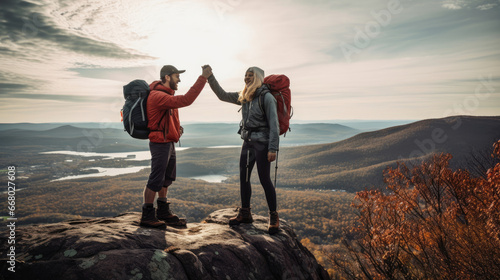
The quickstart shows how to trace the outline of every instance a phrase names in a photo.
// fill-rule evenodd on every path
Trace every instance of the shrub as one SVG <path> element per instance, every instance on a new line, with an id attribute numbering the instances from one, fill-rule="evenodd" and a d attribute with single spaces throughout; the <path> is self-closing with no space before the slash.
<path id="1" fill-rule="evenodd" d="M 347 254 L 329 256 L 343 278 L 352 279 L 496 279 L 500 273 L 500 164 L 498 163 L 487 171 L 486 176 L 473 176 L 466 170 L 453 171 L 449 168 L 450 154 L 441 154 L 411 169 L 404 164 L 398 164 L 397 168 L 386 170 L 384 176 L 388 191 L 387 193 L 375 190 L 358 192 L 353 205 L 359 212 L 357 223 L 344 237 L 343 244 L 348 250 Z M 494 144 L 494 156 L 500 157 L 500 140 Z"/>

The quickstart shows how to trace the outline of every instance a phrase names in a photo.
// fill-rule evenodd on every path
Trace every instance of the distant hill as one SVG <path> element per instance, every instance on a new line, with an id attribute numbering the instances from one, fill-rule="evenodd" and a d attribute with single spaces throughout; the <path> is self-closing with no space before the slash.
<path id="1" fill-rule="evenodd" d="M 35 136 L 36 137 L 62 138 L 72 138 L 84 136 L 81 129 L 70 125 L 64 125 L 62 126 L 45 130 L 30 130 L 16 129 L 6 130 L 2 132 L 4 135 L 9 134 L 9 136 L 21 137 L 28 138 Z"/>
<path id="2" fill-rule="evenodd" d="M 133 139 L 121 127 L 115 128 L 117 124 L 106 124 L 88 123 L 71 125 L 67 124 L 56 126 L 52 124 L 26 124 L 0 124 L 0 139 L 5 148 L 14 146 L 19 147 L 23 146 L 45 150 L 62 150 L 108 152 L 126 152 L 148 149 L 148 140 Z M 239 128 L 239 124 L 223 123 L 205 123 L 203 124 L 188 124 L 183 126 L 185 132 L 180 141 L 180 145 L 184 147 L 240 146 L 243 142 L 237 132 Z M 291 132 L 281 139 L 281 146 L 292 146 L 334 142 L 348 138 L 361 131 L 337 124 L 322 124 L 291 124 Z M 88 125 L 88 127 L 81 127 L 81 125 Z M 40 130 L 39 128 L 48 128 Z"/>
<path id="3" fill-rule="evenodd" d="M 129 136 L 121 129 L 109 128 L 102 129 L 98 128 L 82 128 L 69 125 L 65 125 L 45 130 L 30 130 L 18 129 L 0 130 L 0 140 L 2 143 L 2 148 L 8 149 L 13 147 L 17 148 L 36 149 L 41 151 L 54 150 L 68 150 L 85 152 L 92 151 L 97 152 L 101 149 L 111 152 L 128 150 L 129 151 L 144 150 L 148 149 L 147 142 L 134 139 Z"/>
<path id="4" fill-rule="evenodd" d="M 46 130 L 68 125 L 80 128 L 92 129 L 109 128 L 113 128 L 123 130 L 123 124 L 120 122 L 86 122 L 74 123 L 76 122 L 66 123 L 63 122 L 59 123 L 0 123 L 0 131 L 15 129 L 24 130 L 32 130 L 39 131 Z M 407 120 L 335 120 L 313 121 L 303 121 L 292 119 L 292 128 L 296 125 L 323 124 L 337 124 L 349 127 L 361 131 L 372 131 L 394 126 L 411 123 L 415 121 Z M 188 127 L 192 125 L 196 127 L 202 126 L 206 124 L 227 124 L 238 127 L 238 123 L 204 123 L 182 122 L 183 126 Z"/>
<path id="5" fill-rule="evenodd" d="M 396 126 L 403 125 L 415 122 L 417 120 L 339 120 L 334 123 L 336 123 L 350 127 L 364 132 L 378 130 L 390 127 Z"/>
<path id="6" fill-rule="evenodd" d="M 316 123 L 310 124 L 291 124 L 291 130 L 285 136 L 280 138 L 280 145 L 285 146 L 307 145 L 321 143 L 328 143 L 346 139 L 359 133 L 360 131 L 349 127 L 337 124 Z M 181 140 L 183 146 L 192 147 L 205 147 L 227 145 L 241 145 L 242 141 L 237 132 L 239 128 L 239 124 L 215 123 L 208 123 L 206 124 L 189 124 L 184 126 L 185 132 Z"/>
<path id="7" fill-rule="evenodd" d="M 288 132 L 285 137 L 281 137 L 280 144 L 289 145 L 299 145 L 302 143 L 316 144 L 320 143 L 324 143 L 340 141 L 353 136 L 361 132 L 361 131 L 350 127 L 338 124 L 320 123 L 316 123 L 312 124 L 297 124 L 291 126 L 291 131 Z"/>
<path id="8" fill-rule="evenodd" d="M 92 150 L 99 152 L 124 152 L 148 149 L 147 141 L 134 140 L 124 132 L 122 123 L 117 122 L 111 123 L 0 123 L 0 139 L 5 146 L 22 146 L 46 150 L 63 149 L 78 150 L 78 144 L 90 142 Z M 346 121 L 339 120 L 339 123 L 324 122 L 318 123 L 291 122 L 291 132 L 280 138 L 280 146 L 295 146 L 328 143 L 343 140 L 365 131 L 371 131 L 402 123 L 406 123 L 410 121 L 370 121 L 356 120 Z M 237 132 L 239 128 L 239 123 L 188 123 L 183 125 L 185 132 L 180 142 L 182 146 L 187 147 L 236 146 L 240 146 L 242 142 Z"/>
<path id="9" fill-rule="evenodd" d="M 281 163 L 280 178 L 284 177 L 288 187 L 305 187 L 333 189 L 341 189 L 355 191 L 374 186 L 378 187 L 382 186 L 382 171 L 388 166 L 395 166 L 397 161 L 405 161 L 411 163 L 416 163 L 433 153 L 451 153 L 454 157 L 452 162 L 456 167 L 468 165 L 465 161 L 472 155 L 491 154 L 491 148 L 493 143 L 500 138 L 500 117 L 485 117 L 458 116 L 439 119 L 431 119 L 371 132 L 362 133 L 345 140 L 329 144 L 314 145 L 305 147 L 284 149 L 280 155 Z"/>
<path id="10" fill-rule="evenodd" d="M 475 165 L 469 161 L 471 155 L 488 160 L 492 145 L 500 136 L 500 116 L 490 117 L 457 116 L 445 118 L 425 120 L 369 132 L 363 132 L 343 125 L 322 123 L 312 124 L 293 124 L 291 132 L 284 137 L 280 137 L 281 147 L 279 156 L 278 187 L 323 189 L 357 191 L 373 187 L 383 187 L 383 170 L 388 166 L 395 166 L 398 161 L 417 163 L 434 153 L 450 153 L 454 156 L 453 167 L 469 167 Z M 0 131 L 0 156 L 9 158 L 21 150 L 28 158 L 30 153 L 53 150 L 68 150 L 84 152 L 123 152 L 148 150 L 148 141 L 133 139 L 120 128 L 82 128 L 68 125 L 40 131 L 16 129 Z M 209 175 L 223 175 L 229 177 L 228 182 L 238 183 L 239 146 L 243 142 L 236 133 L 239 125 L 227 123 L 209 124 L 185 124 L 185 133 L 181 139 L 182 146 L 194 148 L 183 151 L 178 158 L 178 176 L 183 177 Z M 234 146 L 237 148 L 219 149 L 205 149 L 214 146 Z M 258 185 L 258 176 L 255 175 L 251 179 Z"/>
<path id="11" fill-rule="evenodd" d="M 80 128 L 95 129 L 104 127 L 109 128 L 122 129 L 123 125 L 119 122 L 108 122 L 104 123 L 94 122 L 88 122 L 86 123 L 0 123 L 0 131 L 15 129 L 24 130 L 30 130 L 39 131 L 52 129 L 57 128 L 63 126 L 72 126 Z"/>

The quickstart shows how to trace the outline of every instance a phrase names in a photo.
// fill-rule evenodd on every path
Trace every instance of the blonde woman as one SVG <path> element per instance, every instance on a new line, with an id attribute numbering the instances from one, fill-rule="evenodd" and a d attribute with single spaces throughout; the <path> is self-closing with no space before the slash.
<path id="1" fill-rule="evenodd" d="M 240 181 L 241 207 L 237 216 L 229 220 L 229 225 L 234 226 L 243 223 L 252 223 L 253 219 L 250 209 L 251 190 L 250 177 L 253 168 L 256 164 L 261 185 L 264 189 L 269 211 L 270 218 L 268 232 L 273 234 L 279 231 L 279 219 L 277 211 L 276 192 L 270 176 L 271 164 L 276 158 L 279 147 L 279 125 L 277 111 L 276 100 L 271 94 L 267 85 L 263 84 L 264 76 L 264 71 L 257 67 L 251 67 L 246 71 L 244 80 L 245 84 L 244 89 L 240 92 L 225 92 L 212 74 L 208 79 L 211 88 L 221 101 L 237 104 L 242 106 L 242 118 L 239 133 L 243 141 L 239 164 L 240 170 Z"/>

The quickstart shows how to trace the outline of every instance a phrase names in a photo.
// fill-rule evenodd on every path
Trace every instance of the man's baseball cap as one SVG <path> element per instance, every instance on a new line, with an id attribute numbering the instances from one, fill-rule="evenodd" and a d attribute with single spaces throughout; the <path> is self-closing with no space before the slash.
<path id="1" fill-rule="evenodd" d="M 166 65 L 162 67 L 160 73 L 160 77 L 164 77 L 166 75 L 170 76 L 170 75 L 178 73 L 179 74 L 183 73 L 186 71 L 184 70 L 179 70 L 175 67 L 171 65 Z"/>

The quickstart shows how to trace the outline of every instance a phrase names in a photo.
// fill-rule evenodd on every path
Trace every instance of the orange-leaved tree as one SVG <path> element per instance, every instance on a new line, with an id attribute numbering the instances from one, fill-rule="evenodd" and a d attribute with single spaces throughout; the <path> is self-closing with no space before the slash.
<path id="1" fill-rule="evenodd" d="M 466 170 L 453 170 L 449 168 L 450 154 L 435 155 L 428 161 L 411 169 L 400 163 L 396 169 L 390 168 L 386 170 L 384 175 L 388 190 L 387 194 L 376 190 L 358 192 L 353 205 L 359 212 L 357 224 L 346 234 L 343 243 L 349 251 L 349 255 L 333 255 L 331 259 L 343 278 L 352 279 L 498 279 L 500 275 L 500 162 L 491 167 L 483 177 L 474 177 Z M 500 140 L 494 144 L 494 156 L 500 157 Z"/>

